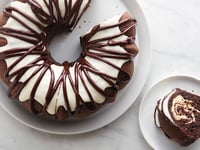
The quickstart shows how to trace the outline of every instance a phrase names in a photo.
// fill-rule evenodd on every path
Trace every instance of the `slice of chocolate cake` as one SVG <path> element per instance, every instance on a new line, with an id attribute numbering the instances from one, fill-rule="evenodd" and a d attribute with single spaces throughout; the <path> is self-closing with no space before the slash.
<path id="1" fill-rule="evenodd" d="M 196 139 L 200 138 L 200 96 L 198 96 L 194 94 L 181 89 L 175 88 L 177 89 L 174 89 L 168 94 L 158 101 L 155 111 L 154 117 L 156 126 L 162 129 L 166 136 L 172 139 L 178 143 L 183 146 L 187 146 L 193 143 Z"/>

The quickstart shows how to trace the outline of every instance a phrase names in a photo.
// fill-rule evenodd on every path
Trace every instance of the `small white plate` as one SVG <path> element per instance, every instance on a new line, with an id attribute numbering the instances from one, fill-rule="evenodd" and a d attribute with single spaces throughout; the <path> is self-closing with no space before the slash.
<path id="1" fill-rule="evenodd" d="M 180 88 L 196 94 L 200 95 L 200 80 L 187 76 L 172 76 L 174 77 L 169 77 L 162 80 L 153 86 L 145 95 L 141 103 L 139 113 L 139 120 L 140 128 L 144 137 L 151 147 L 156 150 L 199 150 L 200 146 L 200 140 L 198 140 L 194 143 L 187 147 L 184 147 L 179 145 L 175 142 L 166 137 L 164 133 L 162 132 L 160 128 L 155 127 L 154 116 L 154 111 L 157 104 L 157 101 L 168 93 L 173 89 L 176 88 Z"/>
<path id="2" fill-rule="evenodd" d="M 107 105 L 100 110 L 97 114 L 91 117 L 82 120 L 68 121 L 60 123 L 60 122 L 50 120 L 42 119 L 31 114 L 26 112 L 26 111 L 7 97 L 6 89 L 0 83 L 0 105 L 12 116 L 19 121 L 28 126 L 38 130 L 50 133 L 59 134 L 78 134 L 91 131 L 97 129 L 106 125 L 110 123 L 116 119 L 124 113 L 134 102 L 138 96 L 142 89 L 147 78 L 151 62 L 151 57 L 150 38 L 148 29 L 146 21 L 142 10 L 136 0 L 92 0 L 91 5 L 84 14 L 78 24 L 76 28 L 72 33 L 68 34 L 62 34 L 61 36 L 55 37 L 50 45 L 52 55 L 56 60 L 60 61 L 69 60 L 69 61 L 73 60 L 80 55 L 80 51 L 81 49 L 79 39 L 80 35 L 84 34 L 89 28 L 104 20 L 127 11 L 131 14 L 136 18 L 138 22 L 137 29 L 137 44 L 140 50 L 139 54 L 135 60 L 135 70 L 134 75 L 130 83 L 127 88 L 120 92 L 117 99 L 115 103 Z M 1 2 L 0 10 L 1 12 L 3 8 L 2 6 L 6 6 L 10 0 L 5 0 Z"/>

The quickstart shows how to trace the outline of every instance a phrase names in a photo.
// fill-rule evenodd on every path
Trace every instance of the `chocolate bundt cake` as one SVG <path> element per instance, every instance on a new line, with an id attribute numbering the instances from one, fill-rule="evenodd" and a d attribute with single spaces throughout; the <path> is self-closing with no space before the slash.
<path id="1" fill-rule="evenodd" d="M 94 113 L 103 105 L 114 101 L 119 90 L 126 86 L 132 76 L 134 67 L 132 58 L 136 56 L 138 52 L 135 42 L 136 27 L 136 20 L 131 17 L 128 13 L 124 13 L 93 27 L 80 38 L 81 40 L 82 51 L 79 58 L 73 62 L 64 61 L 62 64 L 55 61 L 51 56 L 48 46 L 51 40 L 57 32 L 69 32 L 74 29 L 78 21 L 90 3 L 90 0 L 14 0 L 9 6 L 5 8 L 3 12 L 0 16 L 0 76 L 2 80 L 9 88 L 9 96 L 17 100 L 29 111 L 40 116 L 45 116 L 62 120 L 73 117 L 81 117 L 88 116 Z M 66 45 L 66 52 L 68 51 Z"/>
<path id="2" fill-rule="evenodd" d="M 198 96 L 187 91 L 176 88 L 171 91 L 168 95 L 163 98 L 159 100 L 155 111 L 155 121 L 156 125 L 162 129 L 167 136 L 168 137 L 174 140 L 178 143 L 183 146 L 187 146 L 193 143 L 196 139 L 200 138 L 200 96 Z"/>

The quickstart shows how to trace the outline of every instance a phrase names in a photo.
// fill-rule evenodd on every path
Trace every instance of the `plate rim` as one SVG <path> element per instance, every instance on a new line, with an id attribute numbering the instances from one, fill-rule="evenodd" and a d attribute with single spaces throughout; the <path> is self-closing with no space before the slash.
<path id="1" fill-rule="evenodd" d="M 133 1 L 137 8 L 141 14 L 144 26 L 145 27 L 146 45 L 148 47 L 149 51 L 149 59 L 147 64 L 147 68 L 145 71 L 145 77 L 143 78 L 143 82 L 138 90 L 137 94 L 134 100 L 123 110 L 121 112 L 118 116 L 116 116 L 111 119 L 106 123 L 99 125 L 89 129 L 81 131 L 76 131 L 68 132 L 70 131 L 65 132 L 55 131 L 51 131 L 48 129 L 44 129 L 37 126 L 31 124 L 24 120 L 22 116 L 21 118 L 17 116 L 8 110 L 8 109 L 4 104 L 0 103 L 0 105 L 3 109 L 5 111 L 13 118 L 24 125 L 33 129 L 35 129 L 39 131 L 52 134 L 65 135 L 73 135 L 85 133 L 93 131 L 103 127 L 113 122 L 114 121 L 127 111 L 135 101 L 136 101 L 140 94 L 145 84 L 148 77 L 149 72 L 150 70 L 152 54 L 151 44 L 151 40 L 149 28 L 148 23 L 145 16 L 144 12 L 140 3 L 138 0 L 130 0 Z M 127 9 L 128 11 L 130 10 L 128 9 Z"/>

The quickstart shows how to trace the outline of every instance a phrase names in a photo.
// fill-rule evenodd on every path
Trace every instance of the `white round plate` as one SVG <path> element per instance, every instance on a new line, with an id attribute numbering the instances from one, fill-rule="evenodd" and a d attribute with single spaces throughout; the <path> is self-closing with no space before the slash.
<path id="1" fill-rule="evenodd" d="M 50 120 L 42 119 L 27 112 L 7 97 L 6 89 L 1 83 L 0 90 L 0 105 L 11 115 L 16 119 L 21 122 L 28 126 L 38 130 L 50 133 L 59 134 L 78 134 L 94 130 L 104 126 L 110 123 L 116 119 L 121 115 L 131 106 L 138 96 L 142 89 L 147 77 L 150 66 L 151 56 L 150 42 L 150 38 L 148 29 L 146 21 L 143 13 L 138 3 L 134 0 L 92 0 L 91 5 L 84 14 L 78 24 L 76 28 L 72 33 L 68 34 L 63 34 L 55 38 L 52 42 L 50 46 L 51 52 L 54 57 L 58 61 L 73 60 L 80 55 L 80 51 L 81 49 L 79 39 L 80 35 L 84 34 L 89 28 L 106 19 L 108 19 L 118 14 L 128 11 L 136 18 L 138 22 L 137 29 L 137 44 L 140 50 L 139 54 L 135 60 L 135 71 L 134 76 L 127 88 L 120 92 L 117 99 L 115 103 L 107 105 L 101 109 L 98 113 L 91 117 L 85 119 L 73 121 L 59 122 Z M 2 11 L 9 1 L 5 0 L 1 2 L 0 11 Z M 67 50 L 72 50 L 66 52 Z"/>
<path id="2" fill-rule="evenodd" d="M 161 129 L 156 127 L 155 125 L 154 118 L 154 113 L 156 105 L 158 100 L 167 94 L 173 89 L 176 88 L 180 88 L 196 94 L 200 95 L 200 80 L 187 76 L 174 76 L 162 80 L 152 87 L 145 95 L 141 103 L 139 113 L 139 120 L 140 128 L 144 137 L 151 147 L 156 150 L 199 150 L 200 144 L 200 140 L 198 140 L 194 143 L 187 147 L 180 146 L 180 145 L 166 137 L 166 136 Z"/>

